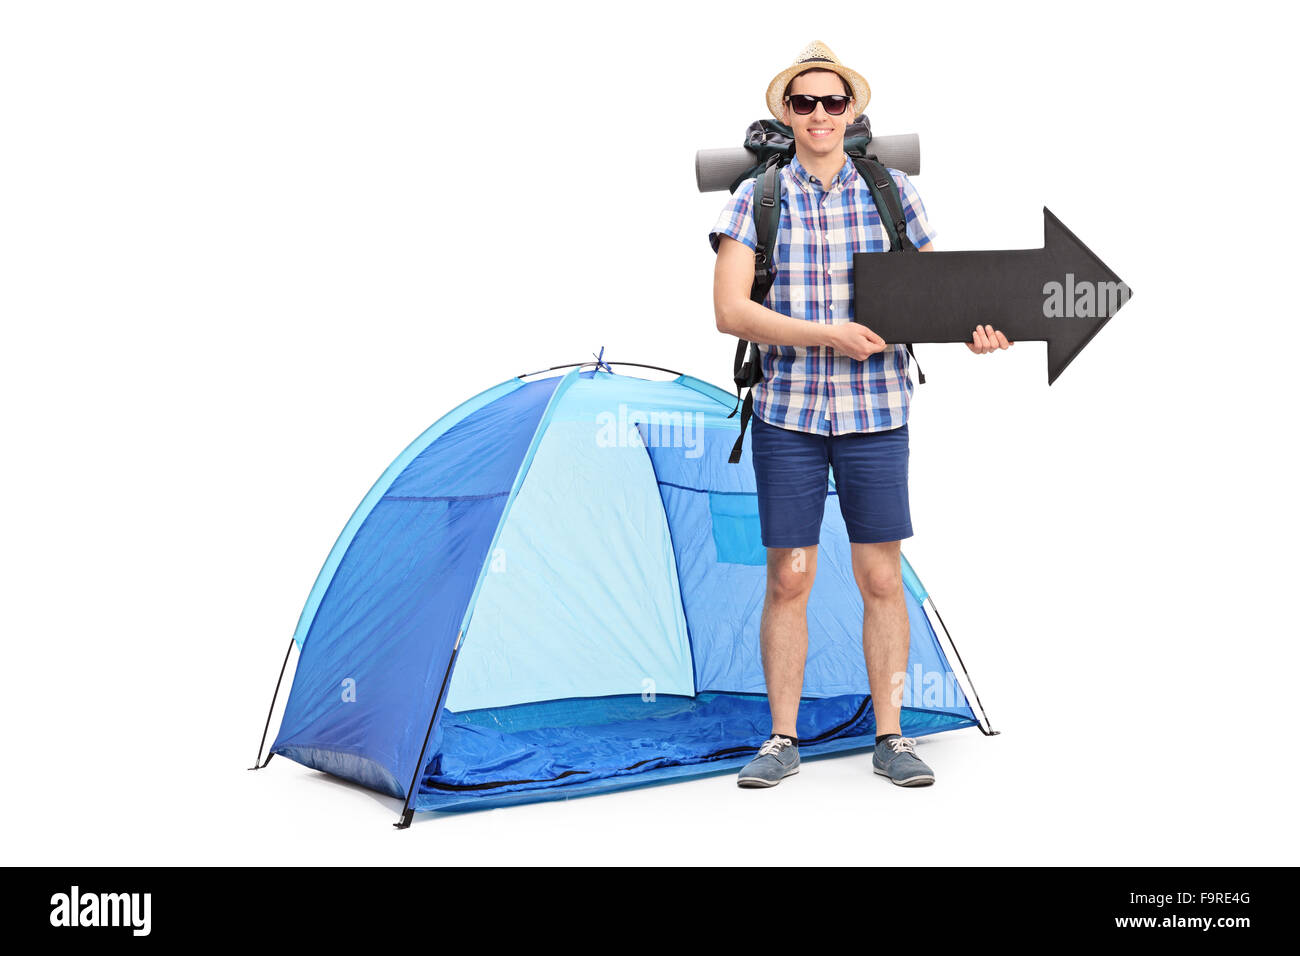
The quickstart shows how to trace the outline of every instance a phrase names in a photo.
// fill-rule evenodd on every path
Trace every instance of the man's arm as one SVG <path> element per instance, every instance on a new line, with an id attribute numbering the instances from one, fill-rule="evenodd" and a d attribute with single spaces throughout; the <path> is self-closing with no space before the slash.
<path id="1" fill-rule="evenodd" d="M 716 324 L 719 331 L 759 344 L 794 346 L 828 346 L 860 361 L 888 347 L 881 338 L 865 326 L 855 322 L 831 325 L 786 316 L 751 300 L 750 296 L 754 275 L 755 254 L 748 246 L 726 235 L 721 235 L 715 265 L 714 299 Z"/>

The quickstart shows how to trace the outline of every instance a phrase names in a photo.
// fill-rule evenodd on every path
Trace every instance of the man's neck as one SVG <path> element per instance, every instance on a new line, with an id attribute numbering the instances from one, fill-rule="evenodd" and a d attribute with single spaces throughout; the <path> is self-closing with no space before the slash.
<path id="1" fill-rule="evenodd" d="M 847 156 L 841 149 L 836 156 L 815 157 L 809 160 L 796 151 L 801 164 L 810 175 L 816 177 L 820 182 L 823 188 L 828 188 L 838 175 L 843 166 Z"/>

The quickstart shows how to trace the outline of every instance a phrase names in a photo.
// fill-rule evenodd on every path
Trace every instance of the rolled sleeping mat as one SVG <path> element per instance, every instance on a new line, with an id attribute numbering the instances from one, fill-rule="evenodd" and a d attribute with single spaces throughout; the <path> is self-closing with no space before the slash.
<path id="1" fill-rule="evenodd" d="M 743 147 L 698 150 L 696 156 L 697 189 L 702 192 L 727 190 L 735 178 L 758 162 L 757 154 Z M 910 176 L 920 174 L 920 150 L 918 133 L 887 136 L 874 136 L 869 144 L 868 151 L 875 154 L 882 164 L 902 171 Z"/>

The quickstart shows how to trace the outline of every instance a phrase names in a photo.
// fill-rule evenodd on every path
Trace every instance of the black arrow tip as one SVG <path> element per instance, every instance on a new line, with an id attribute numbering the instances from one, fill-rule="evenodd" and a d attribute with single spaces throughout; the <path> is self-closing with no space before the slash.
<path id="1" fill-rule="evenodd" d="M 1131 289 L 1056 216 L 1044 205 L 1044 251 L 1058 296 L 1057 305 L 1064 305 L 1049 320 L 1061 323 L 1057 333 L 1049 337 L 1048 356 L 1048 385 L 1052 385 L 1072 361 L 1131 297 Z M 1082 297 L 1076 302 L 1074 296 L 1077 287 Z"/>

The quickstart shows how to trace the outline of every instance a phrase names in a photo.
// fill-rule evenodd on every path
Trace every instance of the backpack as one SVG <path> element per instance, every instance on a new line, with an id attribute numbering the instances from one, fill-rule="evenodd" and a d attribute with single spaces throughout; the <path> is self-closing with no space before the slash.
<path id="1" fill-rule="evenodd" d="M 782 188 L 780 171 L 794 156 L 793 132 L 790 127 L 773 120 L 758 120 L 747 129 L 745 147 L 758 155 L 758 162 L 735 179 L 730 187 L 732 194 L 746 179 L 755 178 L 752 206 L 757 236 L 755 255 L 755 273 L 750 300 L 762 304 L 776 277 L 771 254 L 777 241 Z M 871 138 L 870 124 L 864 113 L 845 130 L 844 150 L 869 186 L 892 251 L 917 251 L 907 235 L 905 217 L 896 182 L 888 171 L 867 148 Z M 733 368 L 733 380 L 737 389 L 737 405 L 729 417 L 741 411 L 740 432 L 729 458 L 730 463 L 739 463 L 746 429 L 753 414 L 752 388 L 762 380 L 761 357 L 757 345 L 738 338 Z M 918 384 L 925 384 L 924 374 L 917 362 Z M 916 362 L 912 344 L 905 344 L 912 361 Z"/>

